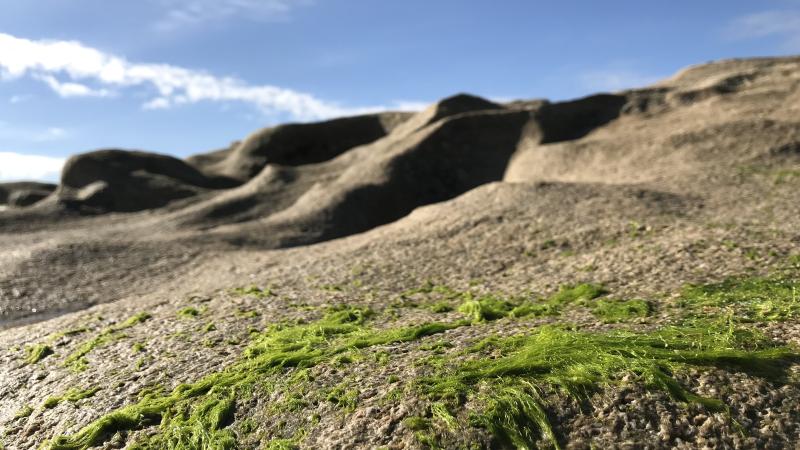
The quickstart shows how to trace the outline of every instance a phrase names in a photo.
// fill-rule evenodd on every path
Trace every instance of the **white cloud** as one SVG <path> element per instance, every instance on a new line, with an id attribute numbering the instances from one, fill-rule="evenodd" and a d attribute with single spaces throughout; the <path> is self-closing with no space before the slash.
<path id="1" fill-rule="evenodd" d="M 633 88 L 641 87 L 655 83 L 662 77 L 645 74 L 630 70 L 624 69 L 616 70 L 610 69 L 606 70 L 591 71 L 580 76 L 580 81 L 585 87 L 594 91 L 616 91 Z"/>
<path id="2" fill-rule="evenodd" d="M 783 41 L 782 46 L 784 50 L 792 52 L 800 51 L 800 11 L 786 10 L 788 11 L 765 11 L 743 16 L 736 19 L 725 30 L 728 37 L 734 39 L 749 39 L 771 37 L 778 37 Z"/>
<path id="3" fill-rule="evenodd" d="M 71 82 L 62 82 L 50 75 L 41 75 L 36 77 L 44 82 L 55 92 L 60 96 L 65 98 L 74 97 L 106 97 L 111 95 L 111 92 L 105 89 L 93 89 L 83 84 Z"/>
<path id="4" fill-rule="evenodd" d="M 252 85 L 233 77 L 220 77 L 201 71 L 166 64 L 132 63 L 123 58 L 94 49 L 75 41 L 30 40 L 0 33 L 0 80 L 11 80 L 25 76 L 31 76 L 44 82 L 59 95 L 69 97 L 89 95 L 107 97 L 112 95 L 112 90 L 136 87 L 148 89 L 154 95 L 141 106 L 146 109 L 161 109 L 207 101 L 218 102 L 239 102 L 253 105 L 268 114 L 284 114 L 295 120 L 310 120 L 380 111 L 388 108 L 384 106 L 349 108 L 316 98 L 309 94 L 270 85 Z M 97 89 L 86 86 L 87 82 L 98 85 Z"/>
<path id="5" fill-rule="evenodd" d="M 155 25 L 156 29 L 163 31 L 169 31 L 189 25 L 195 25 L 207 22 L 224 20 L 235 18 L 263 21 L 286 20 L 292 8 L 310 4 L 312 0 L 155 0 L 160 6 L 166 9 L 166 14 Z"/>
<path id="6" fill-rule="evenodd" d="M 65 158 L 34 155 L 9 152 L 0 152 L 0 181 L 35 180 L 50 181 L 54 181 L 58 179 L 62 168 L 65 162 Z"/>

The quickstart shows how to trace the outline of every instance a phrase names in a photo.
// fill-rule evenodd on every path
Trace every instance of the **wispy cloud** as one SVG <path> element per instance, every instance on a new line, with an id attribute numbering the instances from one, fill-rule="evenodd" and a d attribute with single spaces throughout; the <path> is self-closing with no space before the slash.
<path id="1" fill-rule="evenodd" d="M 641 87 L 655 83 L 663 77 L 625 69 L 616 70 L 612 69 L 603 70 L 591 71 L 580 75 L 580 82 L 587 88 L 594 91 L 615 91 L 632 88 Z"/>
<path id="2" fill-rule="evenodd" d="M 319 99 L 309 94 L 271 85 L 253 85 L 237 78 L 216 76 L 205 72 L 167 64 L 133 63 L 121 57 L 106 53 L 75 41 L 30 40 L 0 33 L 0 80 L 11 80 L 26 76 L 41 80 L 62 97 L 90 96 L 107 97 L 124 88 L 145 88 L 151 96 L 142 106 L 146 109 L 161 109 L 207 101 L 216 102 L 239 102 L 253 105 L 267 114 L 285 115 L 294 120 L 312 120 L 392 109 L 398 105 L 387 105 L 363 107 L 346 107 Z M 87 83 L 97 85 L 91 88 Z"/>
<path id="3" fill-rule="evenodd" d="M 58 179 L 62 168 L 65 162 L 64 158 L 15 153 L 13 152 L 0 152 L 0 181 L 35 180 L 50 181 L 54 181 Z"/>
<path id="4" fill-rule="evenodd" d="M 289 13 L 293 8 L 310 4 L 312 0 L 153 0 L 166 10 L 165 15 L 156 22 L 155 26 L 158 30 L 169 31 L 189 25 L 195 25 L 212 21 L 217 22 L 230 19 L 240 19 L 266 21 L 285 20 L 289 18 Z"/>
<path id="5" fill-rule="evenodd" d="M 793 52 L 800 52 L 800 10 L 771 10 L 751 14 L 739 17 L 730 23 L 725 30 L 725 35 L 732 39 L 751 39 L 773 37 L 780 39 L 782 50 Z"/>
<path id="6" fill-rule="evenodd" d="M 65 98 L 74 97 L 106 97 L 113 94 L 107 89 L 93 89 L 83 84 L 72 82 L 64 82 L 57 80 L 53 75 L 38 75 L 35 77 L 42 81 L 60 96 Z"/>

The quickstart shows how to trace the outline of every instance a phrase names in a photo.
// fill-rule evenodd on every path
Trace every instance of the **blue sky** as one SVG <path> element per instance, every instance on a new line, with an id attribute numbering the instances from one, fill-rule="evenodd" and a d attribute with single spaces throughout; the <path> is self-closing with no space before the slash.
<path id="1" fill-rule="evenodd" d="M 219 148 L 263 126 L 288 121 L 307 121 L 385 109 L 416 109 L 455 92 L 468 92 L 495 99 L 534 98 L 564 99 L 648 84 L 685 66 L 723 58 L 800 54 L 800 0 L 616 1 L 549 1 L 405 0 L 401 2 L 374 0 L 0 0 L 0 180 L 29 178 L 54 179 L 64 156 L 103 147 L 137 148 L 181 156 Z"/>

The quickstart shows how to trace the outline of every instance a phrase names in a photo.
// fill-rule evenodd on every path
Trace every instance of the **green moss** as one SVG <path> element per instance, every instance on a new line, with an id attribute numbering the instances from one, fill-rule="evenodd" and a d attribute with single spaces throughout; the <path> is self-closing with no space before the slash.
<path id="1" fill-rule="evenodd" d="M 80 400 L 91 397 L 101 388 L 96 387 L 84 390 L 73 388 L 69 390 L 62 396 L 58 396 L 48 397 L 43 404 L 44 409 L 48 409 L 52 408 L 64 401 L 68 401 L 72 403 L 75 403 Z"/>
<path id="2" fill-rule="evenodd" d="M 453 308 L 449 303 L 445 302 L 438 302 L 433 304 L 429 305 L 429 309 L 433 312 L 436 313 L 442 313 L 449 312 L 453 310 Z"/>
<path id="3" fill-rule="evenodd" d="M 178 316 L 182 318 L 191 319 L 195 318 L 201 314 L 201 311 L 194 307 L 187 307 L 180 309 L 177 313 Z"/>
<path id="4" fill-rule="evenodd" d="M 562 286 L 558 292 L 548 299 L 548 303 L 559 306 L 576 303 L 580 304 L 584 302 L 598 298 L 608 293 L 608 291 L 602 286 L 594 284 L 585 283 L 571 286 Z"/>
<path id="5" fill-rule="evenodd" d="M 255 285 L 249 285 L 251 286 L 236 288 L 231 290 L 232 294 L 240 296 L 249 296 L 259 298 L 267 298 L 275 295 L 272 291 L 271 287 L 263 288 L 259 287 Z"/>
<path id="6" fill-rule="evenodd" d="M 140 353 L 144 351 L 145 351 L 145 347 L 143 343 L 137 342 L 133 344 L 132 344 L 131 348 L 132 352 L 136 353 Z"/>
<path id="7" fill-rule="evenodd" d="M 247 418 L 242 421 L 239 426 L 239 430 L 245 435 L 250 434 L 257 430 L 258 427 L 255 421 L 251 418 Z"/>
<path id="8" fill-rule="evenodd" d="M 260 312 L 253 310 L 241 310 L 237 311 L 237 316 L 243 318 L 256 318 L 260 316 Z"/>
<path id="9" fill-rule="evenodd" d="M 784 378 L 787 362 L 800 360 L 796 350 L 779 346 L 754 331 L 739 326 L 733 321 L 696 321 L 651 332 L 616 331 L 595 333 L 555 326 L 536 328 L 529 334 L 507 337 L 497 336 L 483 340 L 468 350 L 468 361 L 460 363 L 450 355 L 428 355 L 413 362 L 433 375 L 404 383 L 406 393 L 395 387 L 381 401 L 398 402 L 408 394 L 408 389 L 417 389 L 430 403 L 429 412 L 437 431 L 462 429 L 465 415 L 455 413 L 470 401 L 468 425 L 484 427 L 503 445 L 524 448 L 547 442 L 559 445 L 547 419 L 547 403 L 539 396 L 539 389 L 546 388 L 584 399 L 597 388 L 618 383 L 627 375 L 651 389 L 667 391 L 677 401 L 697 403 L 715 412 L 724 408 L 721 402 L 695 395 L 672 376 L 687 366 L 731 368 L 775 380 Z M 369 309 L 353 307 L 332 308 L 316 321 L 273 324 L 261 333 L 253 333 L 241 359 L 232 365 L 168 392 L 148 392 L 136 402 L 98 419 L 71 436 L 58 436 L 49 442 L 50 449 L 83 449 L 99 444 L 118 431 L 131 431 L 155 425 L 159 431 L 137 444 L 142 448 L 235 448 L 236 442 L 231 423 L 237 399 L 247 400 L 255 392 L 266 391 L 281 398 L 276 415 L 304 409 L 308 402 L 327 399 L 348 412 L 357 406 L 358 392 L 343 383 L 311 399 L 305 394 L 309 389 L 309 368 L 358 358 L 370 347 L 407 342 L 479 322 L 515 316 L 522 306 L 539 306 L 557 312 L 570 305 L 585 306 L 605 320 L 622 320 L 642 313 L 639 301 L 600 299 L 607 292 L 602 287 L 586 284 L 561 288 L 555 295 L 535 302 L 489 296 L 476 297 L 460 293 L 468 319 L 447 323 L 431 323 L 391 329 L 372 329 L 367 321 L 374 315 Z M 738 285 L 727 285 L 716 290 L 706 286 L 696 297 L 728 305 L 742 303 L 746 289 Z M 270 446 L 298 445 L 304 434 L 298 432 L 290 439 L 272 440 Z M 438 445 L 437 435 L 429 430 L 414 430 L 429 445 Z M 786 299 L 791 286 L 771 287 Z M 419 346 L 441 351 L 436 343 Z"/>
<path id="10" fill-rule="evenodd" d="M 713 410 L 723 409 L 719 400 L 702 398 L 690 392 L 671 376 L 674 372 L 688 365 L 726 367 L 772 378 L 783 378 L 786 362 L 800 360 L 800 355 L 791 348 L 776 346 L 768 339 L 754 331 L 714 322 L 689 326 L 667 328 L 649 333 L 620 332 L 591 333 L 550 326 L 541 328 L 528 335 L 494 339 L 491 344 L 492 356 L 471 361 L 456 367 L 445 368 L 437 375 L 420 381 L 421 388 L 431 399 L 461 404 L 469 393 L 477 392 L 479 384 L 486 384 L 484 412 L 478 418 L 495 436 L 518 448 L 528 448 L 535 445 L 534 434 L 557 445 L 544 415 L 544 407 L 533 386 L 537 384 L 549 385 L 577 397 L 585 398 L 600 386 L 616 383 L 627 373 L 651 388 L 667 391 L 675 400 L 699 403 Z"/>
<path id="11" fill-rule="evenodd" d="M 776 278 L 732 278 L 719 283 L 699 286 L 691 285 L 684 288 L 679 302 L 680 306 L 695 315 L 704 316 L 720 312 L 725 309 L 733 309 L 736 313 L 737 320 L 747 322 L 782 321 L 800 319 L 800 296 L 797 280 L 778 277 Z"/>
<path id="12" fill-rule="evenodd" d="M 450 324 L 432 323 L 398 329 L 373 330 L 363 325 L 372 312 L 366 309 L 342 307 L 330 310 L 322 319 L 306 324 L 282 324 L 274 325 L 255 338 L 245 350 L 242 360 L 221 371 L 204 376 L 195 382 L 178 386 L 171 393 L 146 395 L 137 402 L 106 415 L 88 425 L 72 436 L 58 436 L 51 440 L 48 448 L 55 450 L 75 450 L 97 445 L 117 431 L 138 429 L 150 424 L 160 424 L 160 432 L 140 444 L 140 448 L 182 448 L 229 448 L 236 443 L 230 430 L 223 429 L 226 422 L 218 419 L 236 408 L 233 400 L 239 392 L 250 392 L 266 377 L 280 374 L 285 368 L 294 367 L 304 368 L 331 361 L 336 357 L 352 350 L 393 343 L 409 341 L 469 324 L 463 321 Z M 344 401 L 348 402 L 355 397 L 345 392 Z"/>
<path id="13" fill-rule="evenodd" d="M 85 358 L 86 355 L 96 348 L 104 346 L 113 341 L 122 337 L 120 331 L 130 328 L 151 318 L 150 313 L 144 312 L 134 315 L 118 325 L 109 327 L 101 331 L 98 335 L 78 346 L 76 350 L 69 354 L 64 361 L 64 365 L 71 368 L 75 371 L 84 371 L 88 366 L 88 362 Z"/>
<path id="14" fill-rule="evenodd" d="M 591 308 L 594 315 L 606 323 L 624 322 L 636 318 L 642 318 L 648 316 L 651 311 L 651 306 L 647 301 L 641 300 L 612 300 L 600 299 Z"/>
<path id="15" fill-rule="evenodd" d="M 14 418 L 17 419 L 29 417 L 33 412 L 34 410 L 31 406 L 27 405 L 24 405 L 16 414 L 15 412 Z"/>
<path id="16" fill-rule="evenodd" d="M 449 430 L 454 431 L 457 427 L 457 421 L 445 404 L 440 402 L 435 402 L 430 407 L 432 416 L 442 422 Z"/>
<path id="17" fill-rule="evenodd" d="M 266 448 L 268 450 L 295 450 L 300 447 L 294 439 L 275 439 L 270 441 Z"/>
<path id="18" fill-rule="evenodd" d="M 426 430 L 430 428 L 431 424 L 430 420 L 426 418 L 419 416 L 409 416 L 402 421 L 404 425 L 411 430 L 415 431 Z"/>
<path id="19" fill-rule="evenodd" d="M 30 364 L 34 364 L 40 361 L 50 355 L 54 353 L 53 349 L 49 346 L 44 344 L 37 344 L 32 346 L 26 347 L 26 362 Z"/>
<path id="20" fill-rule="evenodd" d="M 489 430 L 496 439 L 517 449 L 529 449 L 542 439 L 556 449 L 560 447 L 543 405 L 543 401 L 535 387 L 531 383 L 520 381 L 516 383 L 501 383 L 493 389 L 491 396 L 485 399 L 486 413 L 472 416 L 473 425 L 481 426 Z"/>
<path id="21" fill-rule="evenodd" d="M 346 411 L 353 411 L 358 403 L 358 393 L 357 389 L 347 388 L 348 384 L 343 383 L 333 388 L 326 396 L 326 400 L 337 406 L 337 407 Z"/>
<path id="22" fill-rule="evenodd" d="M 571 305 L 587 306 L 591 308 L 595 305 L 592 301 L 609 293 L 604 287 L 594 284 L 585 283 L 583 284 L 562 286 L 559 291 L 547 298 L 539 300 L 535 302 L 524 302 L 514 307 L 510 312 L 510 316 L 515 317 L 523 317 L 531 315 L 539 317 L 544 316 L 556 316 L 560 314 L 563 309 Z"/>
<path id="23" fill-rule="evenodd" d="M 464 313 L 473 323 L 496 320 L 505 317 L 514 309 L 515 305 L 504 299 L 493 296 L 485 296 L 474 299 L 468 294 L 462 304 L 459 308 L 459 312 Z"/>
<path id="24" fill-rule="evenodd" d="M 206 333 L 213 331 L 214 331 L 217 329 L 215 324 L 213 322 L 209 322 L 204 326 L 203 331 Z"/>
<path id="25" fill-rule="evenodd" d="M 72 336 L 84 333 L 89 329 L 85 327 L 79 327 L 77 328 L 70 329 L 60 332 L 56 333 L 48 337 L 51 341 L 55 341 L 64 337 Z"/>

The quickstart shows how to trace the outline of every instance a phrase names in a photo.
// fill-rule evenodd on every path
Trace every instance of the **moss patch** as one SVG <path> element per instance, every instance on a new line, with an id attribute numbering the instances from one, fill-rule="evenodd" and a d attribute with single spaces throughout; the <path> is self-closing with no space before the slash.
<path id="1" fill-rule="evenodd" d="M 252 392 L 254 387 L 267 376 L 278 374 L 287 367 L 312 367 L 318 364 L 331 361 L 344 353 L 377 345 L 410 341 L 468 324 L 464 321 L 450 324 L 431 323 L 406 328 L 386 330 L 372 330 L 363 325 L 372 312 L 366 309 L 348 307 L 331 310 L 322 319 L 306 324 L 277 324 L 255 337 L 247 348 L 241 361 L 222 371 L 210 374 L 193 383 L 180 385 L 167 395 L 146 395 L 138 402 L 113 412 L 91 423 L 74 435 L 56 437 L 49 442 L 47 448 L 58 450 L 84 449 L 98 444 L 117 431 L 138 429 L 150 424 L 160 424 L 160 433 L 147 438 L 136 444 L 141 448 L 210 448 L 226 449 L 235 447 L 234 435 L 225 426 L 235 408 L 234 398 L 243 393 Z"/>
<path id="2" fill-rule="evenodd" d="M 54 353 L 53 349 L 49 345 L 41 344 L 35 344 L 37 345 L 30 346 L 26 348 L 26 357 L 25 361 L 30 364 L 34 364 L 40 361 L 50 355 Z"/>
<path id="3" fill-rule="evenodd" d="M 121 331 L 130 328 L 151 318 L 150 313 L 144 312 L 135 315 L 129 318 L 120 324 L 109 327 L 101 331 L 98 335 L 82 344 L 74 351 L 68 355 L 64 361 L 64 365 L 71 368 L 75 371 L 83 371 L 88 367 L 88 363 L 84 357 L 96 348 L 101 347 L 121 337 L 119 333 Z"/>
<path id="4" fill-rule="evenodd" d="M 474 349 L 479 352 L 491 347 L 492 355 L 474 360 L 455 367 L 446 367 L 434 376 L 419 381 L 423 393 L 433 400 L 446 401 L 459 408 L 468 396 L 483 392 L 483 411 L 473 417 L 473 423 L 482 425 L 504 444 L 520 448 L 532 448 L 540 438 L 558 446 L 547 419 L 543 402 L 538 396 L 537 386 L 548 385 L 576 397 L 585 398 L 600 386 L 616 383 L 625 375 L 631 375 L 650 388 L 666 391 L 678 401 L 699 403 L 716 412 L 724 408 L 719 400 L 699 397 L 682 386 L 671 374 L 689 365 L 724 367 L 777 379 L 783 378 L 786 362 L 800 360 L 800 355 L 790 348 L 777 346 L 757 332 L 723 323 L 707 323 L 702 326 L 697 325 L 667 328 L 649 333 L 637 333 L 622 331 L 593 333 L 571 330 L 555 326 L 542 327 L 527 335 L 494 339 Z"/>
<path id="5" fill-rule="evenodd" d="M 176 313 L 179 317 L 187 319 L 191 319 L 195 318 L 200 315 L 202 311 L 194 307 L 186 307 L 181 309 Z"/>
<path id="6" fill-rule="evenodd" d="M 643 318 L 647 316 L 651 313 L 651 306 L 647 301 L 641 300 L 612 300 L 600 299 L 591 308 L 593 314 L 604 322 L 609 323 L 624 322 L 636 318 Z"/>
<path id="7" fill-rule="evenodd" d="M 14 415 L 14 419 L 17 419 L 29 417 L 33 412 L 34 410 L 31 406 L 27 405 L 25 405 Z"/>
<path id="8" fill-rule="evenodd" d="M 251 286 L 236 288 L 231 290 L 232 294 L 240 296 L 250 296 L 258 298 L 267 298 L 275 295 L 270 287 L 264 288 L 259 287 L 255 285 L 249 285 Z"/>
<path id="9" fill-rule="evenodd" d="M 97 387 L 83 390 L 75 388 L 68 390 L 63 396 L 58 396 L 48 397 L 43 404 L 43 408 L 48 409 L 52 408 L 64 401 L 68 401 L 72 403 L 75 403 L 80 400 L 93 396 L 100 388 Z"/>
<path id="10" fill-rule="evenodd" d="M 726 309 L 735 309 L 737 320 L 747 322 L 779 321 L 794 320 L 800 318 L 800 286 L 795 279 L 780 277 L 770 278 L 732 278 L 719 283 L 704 285 L 691 285 L 684 288 L 678 305 L 693 315 L 704 316 L 717 314 Z"/>
<path id="11" fill-rule="evenodd" d="M 673 375 L 689 366 L 729 368 L 774 380 L 783 380 L 788 362 L 800 361 L 797 350 L 778 345 L 735 320 L 694 320 L 648 332 L 616 331 L 590 332 L 559 325 L 540 326 L 525 334 L 487 338 L 465 350 L 447 353 L 447 340 L 435 340 L 416 349 L 430 353 L 413 361 L 427 376 L 403 381 L 403 390 L 395 388 L 380 401 L 397 402 L 412 392 L 428 403 L 422 416 L 409 417 L 404 423 L 424 445 L 438 445 L 437 433 L 454 433 L 477 427 L 488 431 L 500 447 L 529 448 L 538 445 L 560 445 L 547 416 L 548 405 L 539 392 L 543 389 L 583 399 L 602 387 L 632 379 L 651 389 L 664 391 L 678 402 L 696 403 L 712 411 L 725 410 L 718 399 L 700 397 L 678 381 Z M 233 426 L 238 401 L 247 402 L 257 392 L 279 398 L 268 414 L 303 414 L 311 403 L 329 401 L 347 413 L 358 406 L 358 392 L 346 384 L 322 386 L 313 397 L 306 394 L 312 386 L 309 369 L 321 365 L 343 372 L 354 361 L 371 361 L 364 350 L 372 347 L 413 341 L 459 327 L 480 326 L 502 317 L 510 320 L 532 314 L 555 314 L 572 305 L 587 308 L 604 321 L 623 321 L 649 314 L 649 305 L 641 300 L 617 300 L 605 298 L 607 291 L 598 285 L 584 284 L 564 287 L 551 297 L 534 300 L 489 295 L 479 296 L 431 286 L 425 289 L 448 302 L 460 301 L 465 319 L 446 323 L 436 322 L 388 329 L 371 327 L 372 310 L 350 306 L 332 308 L 316 320 L 279 323 L 253 334 L 239 361 L 168 392 L 156 391 L 144 393 L 136 402 L 101 417 L 73 435 L 53 437 L 46 448 L 70 450 L 97 446 L 115 433 L 157 426 L 157 432 L 132 443 L 130 448 L 237 448 L 236 431 L 245 429 L 243 422 Z M 795 301 L 793 284 L 769 285 L 754 279 L 725 284 L 689 288 L 683 293 L 692 309 L 736 305 L 749 309 L 754 295 L 791 304 Z M 286 429 L 281 425 L 266 448 L 292 448 L 300 444 L 305 434 L 304 428 Z M 778 317 L 793 317 L 790 309 Z M 382 360 L 376 351 L 376 365 Z"/>

